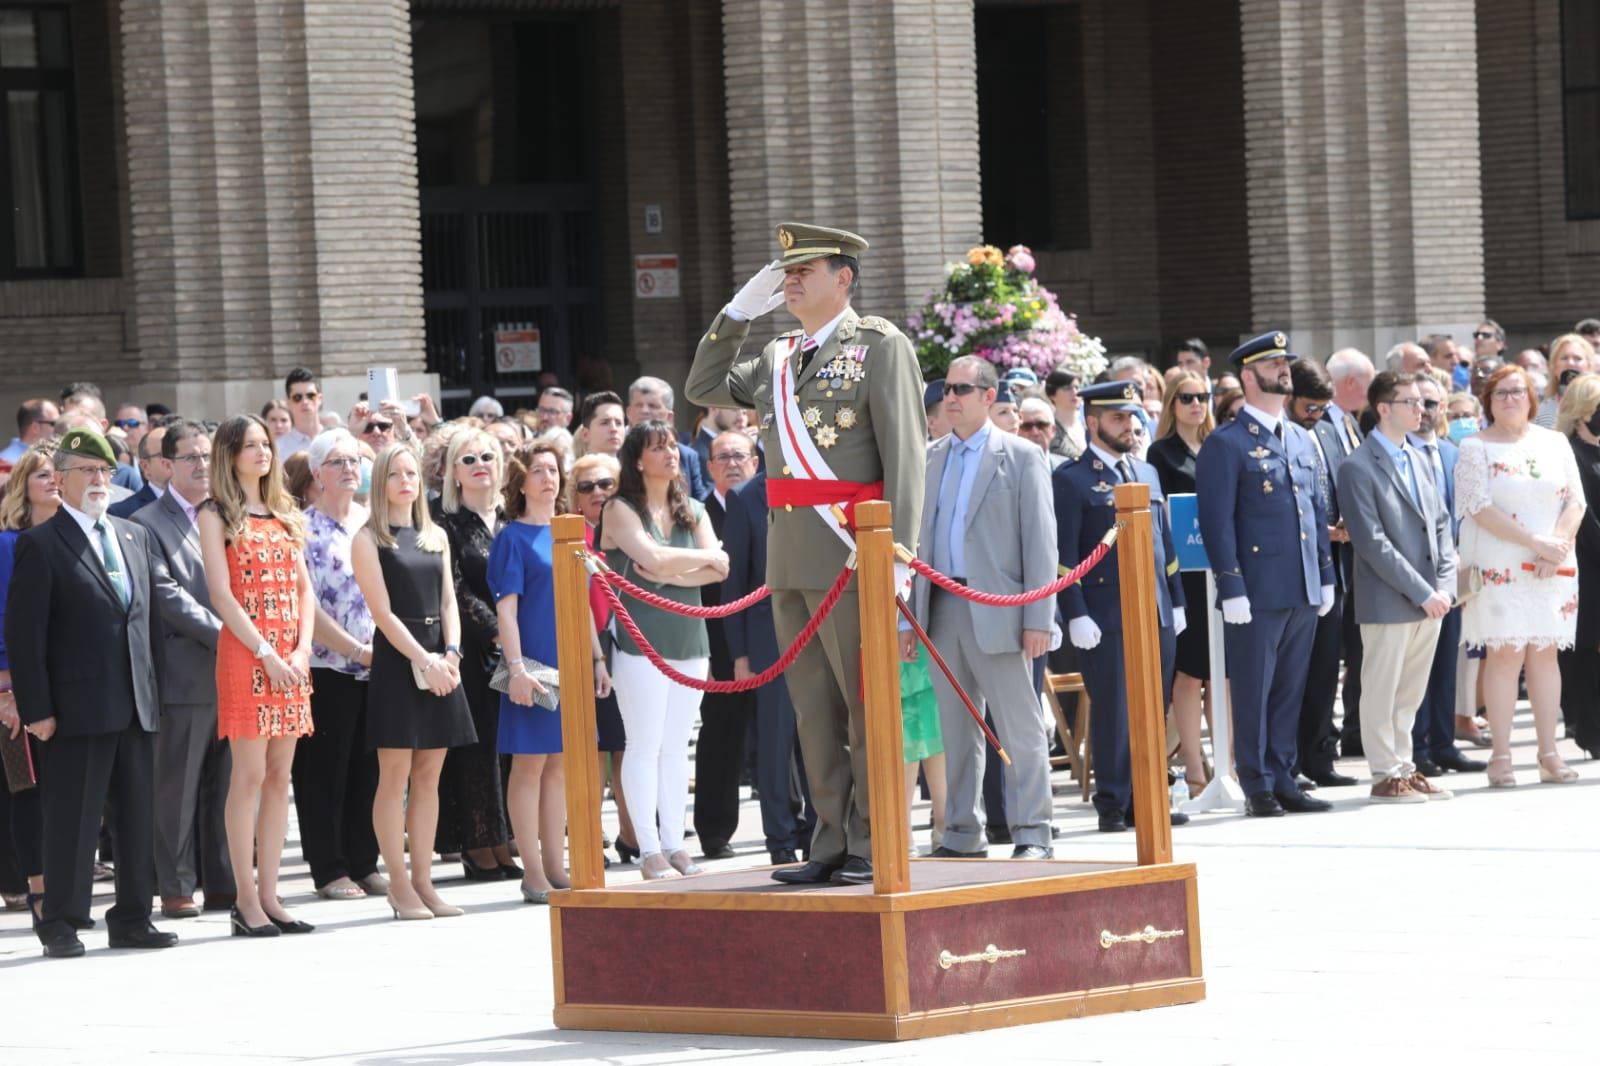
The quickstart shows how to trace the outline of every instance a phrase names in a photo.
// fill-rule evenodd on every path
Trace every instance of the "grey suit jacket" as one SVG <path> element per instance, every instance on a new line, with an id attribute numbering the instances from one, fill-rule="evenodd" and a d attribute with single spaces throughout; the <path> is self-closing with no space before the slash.
<path id="1" fill-rule="evenodd" d="M 1000 594 L 1013 594 L 1045 585 L 1056 577 L 1056 527 L 1048 464 L 1044 452 L 1031 442 L 992 427 L 973 484 L 966 516 L 964 540 L 968 583 L 973 589 Z M 973 607 L 978 647 L 991 654 L 1020 652 L 1023 629 L 1051 631 L 1055 605 L 1050 597 L 1022 608 Z M 940 501 L 938 496 L 953 438 L 946 436 L 928 447 L 923 508 L 918 539 L 919 554 L 926 562 L 933 560 L 933 534 Z M 927 626 L 931 583 L 919 576 L 912 587 L 913 607 L 919 622 Z"/>
<path id="2" fill-rule="evenodd" d="M 221 621 L 211 608 L 196 528 L 170 494 L 165 492 L 134 514 L 133 520 L 151 533 L 151 567 L 154 578 L 159 621 L 157 665 L 162 704 L 212 704 L 216 703 L 215 656 Z"/>
<path id="3" fill-rule="evenodd" d="M 1337 487 L 1339 502 L 1353 547 L 1356 620 L 1360 624 L 1407 623 L 1425 619 L 1421 606 L 1436 590 L 1453 596 L 1456 580 L 1456 563 L 1450 516 L 1440 500 L 1427 459 L 1408 444 L 1404 448 L 1416 473 L 1421 507 L 1414 503 L 1405 477 L 1376 438 L 1376 432 L 1338 466 Z"/>

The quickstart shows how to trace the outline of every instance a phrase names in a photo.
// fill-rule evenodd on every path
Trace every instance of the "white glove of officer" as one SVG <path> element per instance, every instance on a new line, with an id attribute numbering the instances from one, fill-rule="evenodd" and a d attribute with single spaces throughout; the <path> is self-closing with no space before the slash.
<path id="1" fill-rule="evenodd" d="M 1334 604 L 1335 589 L 1333 585 L 1323 585 L 1320 590 L 1321 594 L 1321 602 L 1317 613 L 1319 618 L 1328 614 Z"/>
<path id="2" fill-rule="evenodd" d="M 1175 637 L 1182 634 L 1187 629 L 1186 612 L 1184 607 L 1174 607 L 1172 610 L 1173 628 Z"/>
<path id="3" fill-rule="evenodd" d="M 752 320 L 768 313 L 783 305 L 784 299 L 781 289 L 784 278 L 784 272 L 779 262 L 775 260 L 759 271 L 740 289 L 727 306 L 726 311 L 729 316 L 737 320 Z"/>
<path id="4" fill-rule="evenodd" d="M 1091 617 L 1085 615 L 1069 620 L 1069 638 L 1074 647 L 1083 650 L 1091 650 L 1099 645 L 1103 633 Z"/>
<path id="5" fill-rule="evenodd" d="M 896 595 L 910 604 L 911 597 L 912 571 L 907 564 L 896 562 L 893 568 L 893 573 Z"/>
<path id="6" fill-rule="evenodd" d="M 1241 596 L 1223 600 L 1221 606 L 1224 621 L 1229 624 L 1235 624 L 1242 625 L 1251 623 L 1252 617 L 1248 597 Z"/>

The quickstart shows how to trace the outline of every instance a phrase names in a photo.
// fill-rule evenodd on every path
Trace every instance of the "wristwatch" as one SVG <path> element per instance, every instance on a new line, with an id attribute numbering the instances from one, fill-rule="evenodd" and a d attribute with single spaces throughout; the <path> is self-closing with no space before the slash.
<path id="1" fill-rule="evenodd" d="M 263 639 L 257 646 L 254 652 L 254 657 L 258 659 L 263 659 L 273 652 L 273 645 L 268 641 Z"/>
<path id="2" fill-rule="evenodd" d="M 459 646 L 455 644 L 447 644 L 444 650 L 444 654 L 449 654 L 454 653 L 458 659 L 465 658 L 464 657 Z"/>

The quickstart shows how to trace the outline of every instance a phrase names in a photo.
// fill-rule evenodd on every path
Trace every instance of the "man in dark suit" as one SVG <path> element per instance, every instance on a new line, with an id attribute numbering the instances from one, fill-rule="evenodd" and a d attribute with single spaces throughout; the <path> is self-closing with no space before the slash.
<path id="1" fill-rule="evenodd" d="M 766 846 L 774 866 L 798 862 L 797 852 L 808 852 L 811 829 L 815 821 L 804 773 L 796 773 L 797 740 L 794 705 L 785 679 L 780 677 L 756 690 L 756 779 Z M 767 515 L 766 474 L 759 474 L 727 494 L 723 543 L 729 559 L 729 573 L 721 588 L 722 603 L 737 600 L 764 584 L 767 567 Z M 780 655 L 769 597 L 725 620 L 724 630 L 735 679 L 749 678 L 775 664 Z"/>
<path id="2" fill-rule="evenodd" d="M 1376 372 L 1371 360 L 1358 349 L 1340 349 L 1327 358 L 1326 367 L 1334 389 L 1334 398 L 1324 415 L 1342 458 L 1352 454 L 1360 445 L 1365 435 L 1366 394 Z M 1362 652 L 1361 631 L 1355 620 L 1355 602 L 1359 594 L 1352 581 L 1345 586 L 1342 631 L 1345 671 L 1341 700 L 1343 713 L 1340 736 L 1340 753 L 1346 757 L 1361 757 L 1360 712 Z M 1353 550 L 1347 539 L 1334 549 L 1347 578 L 1353 578 L 1354 564 Z"/>
<path id="3" fill-rule="evenodd" d="M 1284 404 L 1292 389 L 1288 363 L 1295 358 L 1283 333 L 1266 333 L 1236 348 L 1229 358 L 1242 382 L 1246 402 L 1237 417 L 1209 435 L 1199 453 L 1196 472 L 1199 521 L 1208 558 L 1216 577 L 1232 694 L 1238 779 L 1247 797 L 1246 814 L 1257 817 L 1330 810 L 1332 804 L 1306 795 L 1294 780 L 1299 716 L 1317 617 L 1331 610 L 1335 595 L 1325 509 L 1318 491 L 1317 452 L 1305 430 L 1288 419 Z"/>
<path id="4" fill-rule="evenodd" d="M 626 412 L 627 424 L 631 426 L 652 420 L 665 421 L 669 426 L 674 424 L 674 393 L 672 387 L 660 378 L 645 376 L 635 380 L 629 387 Z M 678 442 L 680 474 L 691 496 L 703 502 L 711 490 L 698 454 L 690 445 Z"/>
<path id="5" fill-rule="evenodd" d="M 1333 548 L 1335 591 L 1333 608 L 1317 620 L 1300 713 L 1298 736 L 1299 771 L 1318 786 L 1353 786 L 1357 779 L 1339 773 L 1335 767 L 1339 734 L 1333 723 L 1334 705 L 1338 689 L 1344 605 L 1350 585 L 1348 561 L 1338 548 L 1350 540 L 1341 520 L 1336 483 L 1338 468 L 1344 457 L 1334 425 L 1325 418 L 1333 397 L 1332 385 L 1325 370 L 1313 359 L 1297 359 L 1290 363 L 1293 395 L 1287 407 L 1295 422 L 1307 430 L 1318 457 L 1318 493 L 1328 514 L 1328 535 Z"/>
<path id="6" fill-rule="evenodd" d="M 1142 387 L 1134 382 L 1109 382 L 1085 387 L 1078 393 L 1086 423 L 1086 451 L 1052 474 L 1060 566 L 1072 569 L 1092 552 L 1117 519 L 1113 490 L 1118 483 L 1140 481 L 1150 486 L 1160 650 L 1164 692 L 1169 698 L 1175 666 L 1176 637 L 1186 626 L 1184 594 L 1177 565 L 1170 518 L 1155 467 L 1132 456 L 1135 427 L 1144 416 Z M 1057 597 L 1071 644 L 1079 650 L 1081 669 L 1090 700 L 1095 793 L 1093 799 L 1102 833 L 1124 831 L 1132 821 L 1132 778 L 1117 547 L 1084 580 L 1065 589 Z M 1188 815 L 1172 811 L 1171 824 L 1186 824 Z"/>
<path id="7" fill-rule="evenodd" d="M 167 481 L 161 453 L 161 443 L 165 434 L 164 427 L 154 427 L 141 437 L 137 446 L 137 459 L 143 483 L 139 490 L 127 498 L 110 505 L 107 513 L 114 517 L 128 519 L 144 507 L 154 502 L 164 492 Z"/>
<path id="8" fill-rule="evenodd" d="M 193 898 L 197 888 L 204 884 L 207 910 L 227 909 L 234 903 L 236 890 L 226 842 L 224 808 L 232 764 L 228 745 L 218 738 L 215 656 L 221 621 L 211 608 L 198 538 L 197 509 L 209 496 L 211 442 L 202 425 L 189 421 L 180 421 L 150 433 L 164 433 L 160 446 L 166 492 L 132 518 L 150 532 L 159 621 L 158 675 L 162 710 L 161 729 L 156 738 L 154 812 L 156 873 L 163 917 L 190 918 L 201 913 Z"/>
<path id="9" fill-rule="evenodd" d="M 89 927 L 94 855 L 102 812 L 110 798 L 110 824 L 116 846 L 116 904 L 106 913 L 110 947 L 151 948 L 172 946 L 178 938 L 149 923 L 155 886 L 151 817 L 154 734 L 160 721 L 153 619 L 155 592 L 147 533 L 142 526 L 106 516 L 115 456 L 101 433 L 78 428 L 65 434 L 53 460 L 64 505 L 52 519 L 18 537 L 6 617 L 14 689 L 23 724 L 38 744 L 43 823 L 45 894 L 37 933 L 48 957 L 73 957 L 84 953 L 75 929 Z"/>
<path id="10" fill-rule="evenodd" d="M 694 823 L 705 859 L 733 858 L 730 840 L 738 825 L 739 783 L 745 760 L 746 742 L 755 708 L 755 697 L 749 692 L 707 693 L 701 703 L 701 726 L 695 749 Z M 704 503 L 718 541 L 724 540 L 729 493 L 754 472 L 754 446 L 748 435 L 736 431 L 717 434 L 708 451 L 713 490 Z M 726 632 L 727 620 L 706 620 L 710 654 L 710 678 L 717 680 L 734 680 L 733 663 Z M 702 586 L 702 602 L 709 606 L 723 603 L 721 583 Z"/>

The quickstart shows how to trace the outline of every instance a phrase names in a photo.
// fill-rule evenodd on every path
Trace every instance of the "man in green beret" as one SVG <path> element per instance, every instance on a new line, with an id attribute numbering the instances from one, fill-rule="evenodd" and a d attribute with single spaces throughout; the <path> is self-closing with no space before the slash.
<path id="1" fill-rule="evenodd" d="M 176 935 L 159 931 L 149 922 L 156 885 L 152 833 L 154 736 L 159 718 L 152 616 L 156 597 L 147 531 L 141 526 L 107 514 L 116 459 L 104 436 L 92 428 L 67 430 L 53 458 L 62 505 L 50 520 L 19 535 L 5 616 L 5 635 L 17 705 L 38 762 L 43 828 L 44 899 L 36 930 L 47 957 L 74 957 L 84 953 L 76 931 L 91 926 L 92 866 L 102 811 L 110 800 L 110 824 L 117 848 L 116 903 L 106 914 L 111 948 L 161 948 L 176 943 Z"/>
<path id="2" fill-rule="evenodd" d="M 772 512 L 767 573 L 779 643 L 788 647 L 813 615 L 853 549 L 853 514 L 856 503 L 881 498 L 892 503 L 895 540 L 913 549 L 922 508 L 926 431 L 921 374 L 911 342 L 890 322 L 877 316 L 859 317 L 850 302 L 859 286 L 864 239 L 846 230 L 784 222 L 776 230 L 780 256 L 753 277 L 714 320 L 697 349 L 685 391 L 692 403 L 756 409 L 768 467 L 767 495 Z M 805 866 L 775 870 L 773 878 L 790 884 L 869 883 L 872 878 L 864 712 L 861 696 L 859 605 L 853 585 L 785 676 L 796 708 L 798 734 L 817 820 Z M 781 335 L 756 352 L 741 354 L 751 321 L 783 305 L 802 328 Z M 835 505 L 848 514 L 843 528 L 833 515 Z M 896 569 L 902 591 L 910 575 Z"/>

